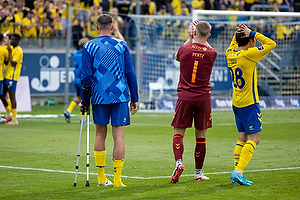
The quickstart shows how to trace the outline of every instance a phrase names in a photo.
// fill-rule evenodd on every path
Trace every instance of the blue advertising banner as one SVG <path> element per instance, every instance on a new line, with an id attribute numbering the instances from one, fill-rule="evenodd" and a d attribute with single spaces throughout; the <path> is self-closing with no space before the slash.
<path id="1" fill-rule="evenodd" d="M 42 94 L 47 93 L 52 94 L 64 93 L 64 84 L 66 81 L 65 54 L 61 53 L 62 54 L 46 53 L 24 53 L 23 60 L 23 64 L 21 72 L 21 76 L 29 76 L 29 81 L 31 94 Z M 74 68 L 72 56 L 71 57 L 69 73 L 69 81 L 70 87 L 69 93 L 75 93 L 75 89 L 72 84 L 74 79 Z"/>
<path id="2" fill-rule="evenodd" d="M 66 79 L 65 58 L 65 53 L 24 53 L 23 60 L 23 64 L 21 72 L 21 76 L 29 76 L 29 81 L 31 94 L 64 94 L 66 80 L 70 85 L 69 88 L 69 93 L 76 93 L 73 84 L 74 74 L 73 58 L 71 54 L 69 72 L 67 81 Z M 143 60 L 142 79 L 143 80 L 141 88 L 148 88 L 149 81 L 151 82 L 149 74 L 144 72 L 148 71 L 152 72 L 157 77 L 151 76 L 151 80 L 161 77 L 168 84 L 164 84 L 164 89 L 171 90 L 176 90 L 179 77 L 179 67 L 174 64 L 174 57 L 166 54 L 151 54 L 151 56 L 145 56 L 145 60 Z M 231 79 L 229 71 L 227 67 L 225 56 L 221 54 L 218 55 L 214 65 L 211 77 L 212 90 L 216 91 L 221 90 L 231 90 Z M 156 70 L 156 66 L 146 65 L 151 62 L 146 60 L 154 56 L 163 63 L 167 64 L 163 69 L 160 65 Z M 135 60 L 135 54 L 132 54 L 132 59 Z"/>
<path id="3" fill-rule="evenodd" d="M 261 108 L 261 109 L 272 108 L 300 108 L 300 97 L 296 96 L 292 96 L 290 97 L 260 97 L 259 104 Z M 174 111 L 176 105 L 177 99 L 171 98 L 161 98 L 155 100 L 155 109 L 158 110 L 170 110 Z M 232 99 L 229 97 L 212 97 L 211 100 L 212 109 L 232 109 Z"/>

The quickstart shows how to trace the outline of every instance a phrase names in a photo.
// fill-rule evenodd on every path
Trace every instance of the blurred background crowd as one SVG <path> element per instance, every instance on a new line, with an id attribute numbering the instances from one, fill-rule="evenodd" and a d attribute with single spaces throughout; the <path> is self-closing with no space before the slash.
<path id="1" fill-rule="evenodd" d="M 26 40 L 32 43 L 32 39 L 39 40 L 37 39 L 42 38 L 43 45 L 48 45 L 51 38 L 62 39 L 66 38 L 68 17 L 71 6 L 72 10 L 71 16 L 72 20 L 72 35 L 74 47 L 77 47 L 77 42 L 80 38 L 85 37 L 93 38 L 98 36 L 95 24 L 97 17 L 102 13 L 109 13 L 115 18 L 115 27 L 120 30 L 126 40 L 135 36 L 135 28 L 133 20 L 128 16 L 131 14 L 136 14 L 136 0 L 34 0 L 0 0 L 0 31 L 3 33 L 8 30 L 12 33 L 19 33 L 22 37 L 22 44 L 26 45 Z M 145 15 L 156 15 L 160 16 L 181 15 L 191 15 L 193 10 L 221 10 L 244 11 L 259 11 L 300 12 L 300 0 L 152 0 L 140 0 L 140 14 Z M 271 34 L 273 27 L 264 26 L 265 30 L 258 30 L 262 32 L 266 30 L 266 34 Z M 214 30 L 226 25 L 220 23 Z M 62 44 L 59 39 L 57 43 Z"/>

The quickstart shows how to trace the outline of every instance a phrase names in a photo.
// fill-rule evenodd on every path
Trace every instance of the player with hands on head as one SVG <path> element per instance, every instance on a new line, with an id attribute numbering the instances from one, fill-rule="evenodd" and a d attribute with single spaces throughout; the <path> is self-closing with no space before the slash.
<path id="1" fill-rule="evenodd" d="M 125 187 L 121 180 L 121 174 L 124 162 L 125 153 L 124 134 L 124 130 L 125 126 L 130 124 L 130 110 L 132 115 L 136 113 L 138 108 L 138 93 L 137 80 L 129 49 L 127 44 L 124 40 L 117 39 L 111 36 L 114 29 L 112 16 L 107 14 L 101 14 L 97 19 L 96 27 L 100 36 L 84 44 L 83 49 L 83 69 L 81 77 L 81 84 L 86 95 L 82 95 L 83 110 L 86 110 L 90 98 L 92 106 L 94 123 L 96 124 L 96 136 L 94 150 L 96 164 L 98 176 L 98 186 L 104 186 L 113 184 L 106 178 L 105 171 L 106 148 L 105 143 L 107 132 L 107 124 L 111 123 L 114 142 L 113 155 L 114 178 L 113 187 Z"/>
<path id="2" fill-rule="evenodd" d="M 1 99 L 6 110 L 7 115 L 8 117 L 5 123 L 9 125 L 18 125 L 19 123 L 17 119 L 17 107 L 16 94 L 17 82 L 18 82 L 21 71 L 23 59 L 23 51 L 19 44 L 21 37 L 19 34 L 9 34 L 9 41 L 7 45 L 7 49 L 9 53 L 9 60 L 7 64 L 4 76 L 3 87 L 3 94 L 1 95 Z M 5 97 L 8 91 L 9 97 L 11 101 L 11 108 Z M 11 112 L 12 114 L 11 119 L 8 114 Z"/>
<path id="3" fill-rule="evenodd" d="M 175 59 L 180 62 L 180 76 L 178 86 L 177 88 L 178 98 L 172 123 L 170 125 L 174 127 L 173 138 L 173 149 L 176 165 L 175 169 L 171 177 L 171 183 L 177 183 L 182 173 L 185 168 L 182 159 L 184 150 L 183 137 L 184 137 L 186 128 L 192 127 L 192 124 L 194 120 L 195 134 L 195 150 L 194 154 L 195 162 L 195 172 L 194 181 L 200 181 L 209 180 L 209 178 L 204 175 L 202 169 L 206 153 L 206 133 L 207 129 L 212 127 L 211 104 L 211 85 L 209 81 L 211 74 L 213 65 L 217 55 L 217 51 L 208 44 L 207 40 L 210 36 L 211 26 L 208 22 L 198 20 L 189 24 L 188 33 L 188 37 L 185 43 L 180 47 L 175 55 Z M 195 28 L 192 27 L 194 23 Z"/>
<path id="4" fill-rule="evenodd" d="M 3 94 L 3 76 L 5 69 L 5 65 L 7 65 L 9 57 L 9 56 L 6 44 L 7 44 L 7 40 L 6 33 L 2 34 L 1 32 L 0 34 L 0 96 L 4 95 Z M 8 116 L 3 117 L 3 119 L 0 115 L 0 124 L 3 123 L 5 123 Z M 8 108 L 9 111 L 12 108 Z M 5 93 L 4 96 L 6 95 Z M 1 111 L 0 113 L 1 115 Z M 9 47 L 9 44 L 8 45 Z M 9 107 L 9 104 L 8 105 Z"/>
<path id="5" fill-rule="evenodd" d="M 235 168 L 230 177 L 233 183 L 238 183 L 241 185 L 251 186 L 252 182 L 247 180 L 243 174 L 243 171 L 250 161 L 255 150 L 260 141 L 260 135 L 262 128 L 262 115 L 259 104 L 259 98 L 257 86 L 257 73 L 256 64 L 272 50 L 276 47 L 276 43 L 272 40 L 260 33 L 251 30 L 245 23 L 241 23 L 237 28 L 229 47 L 226 51 L 227 62 L 233 79 L 233 91 L 232 104 L 235 120 L 239 135 L 234 151 L 234 162 Z M 255 47 L 256 40 L 260 41 L 262 45 L 258 47 Z"/>

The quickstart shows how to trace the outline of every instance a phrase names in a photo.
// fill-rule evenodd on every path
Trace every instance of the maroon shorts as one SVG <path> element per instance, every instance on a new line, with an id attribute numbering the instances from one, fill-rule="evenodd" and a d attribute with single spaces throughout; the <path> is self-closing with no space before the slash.
<path id="1" fill-rule="evenodd" d="M 211 99 L 209 97 L 209 99 L 201 101 L 194 102 L 188 101 L 178 100 L 176 106 L 174 115 L 173 120 L 171 126 L 178 128 L 185 128 L 192 127 L 193 120 L 194 118 L 194 127 L 199 130 L 203 130 L 212 127 L 211 103 Z"/>

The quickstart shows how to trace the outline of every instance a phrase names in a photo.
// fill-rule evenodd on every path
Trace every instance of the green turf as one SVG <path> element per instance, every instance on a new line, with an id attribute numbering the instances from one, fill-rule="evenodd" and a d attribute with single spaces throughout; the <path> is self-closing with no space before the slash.
<path id="1" fill-rule="evenodd" d="M 175 166 L 172 149 L 172 128 L 170 124 L 173 114 L 145 113 L 138 113 L 132 117 L 132 124 L 125 129 L 126 154 L 122 181 L 128 186 L 125 188 L 97 187 L 96 172 L 93 150 L 93 146 L 95 127 L 91 124 L 90 131 L 90 173 L 90 187 L 85 187 L 86 174 L 78 174 L 78 186 L 73 188 L 75 169 L 80 127 L 79 118 L 72 118 L 72 124 L 67 124 L 63 118 L 35 119 L 19 119 L 19 126 L 0 125 L 0 199 L 281 199 L 300 199 L 300 110 L 263 110 L 263 130 L 261 136 L 261 142 L 258 146 L 251 161 L 244 174 L 250 180 L 254 182 L 251 187 L 232 185 L 229 177 L 233 167 L 233 149 L 238 136 L 234 123 L 234 117 L 232 111 L 213 111 L 213 128 L 207 131 L 207 154 L 204 166 L 204 170 L 211 180 L 206 182 L 193 182 L 194 164 L 193 152 L 195 143 L 193 129 L 187 129 L 186 135 L 184 139 L 185 150 L 183 159 L 186 168 L 178 184 L 170 184 L 170 177 Z M 113 142 L 110 128 L 107 140 L 107 151 L 106 168 L 107 178 L 113 181 L 112 156 L 112 146 Z M 56 106 L 46 107 L 34 106 L 31 114 L 61 114 L 65 106 L 60 105 Z M 79 172 L 86 172 L 86 139 L 84 134 L 82 140 Z M 51 171 L 41 171 L 46 169 Z"/>

